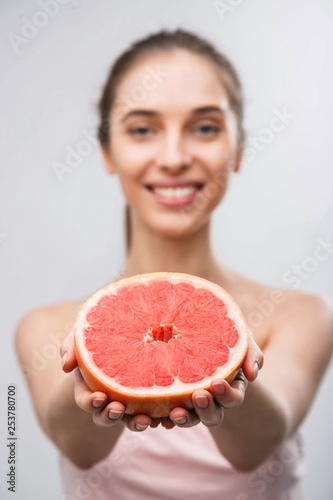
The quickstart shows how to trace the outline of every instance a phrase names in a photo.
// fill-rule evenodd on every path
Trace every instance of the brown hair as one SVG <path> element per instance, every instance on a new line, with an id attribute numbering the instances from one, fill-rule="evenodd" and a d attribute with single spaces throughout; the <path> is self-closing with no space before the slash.
<path id="1" fill-rule="evenodd" d="M 221 78 L 227 91 L 231 106 L 233 109 L 237 120 L 238 134 L 238 142 L 241 146 L 245 139 L 245 134 L 243 126 L 243 105 L 242 90 L 239 78 L 235 69 L 231 63 L 222 53 L 218 52 L 212 44 L 206 40 L 194 34 L 180 29 L 173 31 L 164 30 L 146 37 L 133 43 L 130 47 L 117 58 L 112 67 L 103 89 L 101 98 L 98 105 L 100 118 L 100 124 L 98 130 L 98 135 L 101 146 L 106 148 L 109 144 L 110 138 L 110 113 L 115 101 L 116 93 L 121 79 L 125 76 L 126 72 L 131 66 L 135 62 L 141 57 L 154 51 L 163 50 L 168 50 L 176 48 L 182 48 L 199 55 L 206 57 L 216 64 L 221 71 Z M 126 205 L 125 221 L 126 229 L 126 244 L 128 253 L 131 241 L 130 213 L 128 205 Z"/>

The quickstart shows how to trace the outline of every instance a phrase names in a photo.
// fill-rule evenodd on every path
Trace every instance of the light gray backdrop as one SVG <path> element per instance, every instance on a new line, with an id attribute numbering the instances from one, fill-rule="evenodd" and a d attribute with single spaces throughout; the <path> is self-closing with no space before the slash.
<path id="1" fill-rule="evenodd" d="M 97 125 L 95 106 L 110 65 L 114 59 L 132 40 L 164 27 L 184 27 L 206 36 L 230 57 L 238 69 L 244 85 L 246 102 L 246 124 L 250 142 L 241 173 L 235 176 L 226 199 L 213 216 L 214 245 L 220 257 L 237 270 L 254 279 L 276 286 L 295 288 L 332 297 L 333 251 L 331 246 L 333 213 L 332 193 L 333 179 L 332 156 L 332 40 L 333 2 L 326 0 L 279 0 L 228 0 L 217 2 L 206 0 L 90 1 L 86 0 L 2 1 L 1 6 L 1 164 L 1 212 L 0 233 L 2 308 L 0 400 L 0 443 L 1 497 L 23 500 L 62 499 L 57 468 L 57 451 L 41 431 L 34 414 L 27 389 L 13 350 L 13 335 L 16 324 L 25 313 L 35 307 L 87 296 L 113 279 L 124 263 L 123 223 L 122 214 L 124 203 L 117 180 L 104 173 L 100 151 L 91 133 Z M 331 366 L 303 428 L 307 453 L 307 499 L 312 500 L 331 500 L 333 491 L 332 394 L 333 371 Z M 6 393 L 9 382 L 17 385 L 18 415 L 18 491 L 15 496 L 6 492 L 5 475 L 7 471 L 6 426 Z M 72 149 L 80 151 L 70 171 L 59 176 L 59 163 L 69 165 L 66 156 Z M 280 113 L 284 116 L 280 131 L 274 130 L 272 118 Z M 51 346 L 48 356 L 56 355 Z"/>

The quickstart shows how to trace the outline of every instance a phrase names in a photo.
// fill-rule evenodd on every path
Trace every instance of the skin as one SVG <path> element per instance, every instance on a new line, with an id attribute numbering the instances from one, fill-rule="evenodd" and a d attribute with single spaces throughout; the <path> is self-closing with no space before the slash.
<path id="1" fill-rule="evenodd" d="M 230 269 L 214 255 L 210 240 L 211 214 L 223 199 L 231 178 L 239 171 L 242 154 L 238 139 L 236 118 L 216 67 L 207 59 L 184 50 L 177 50 L 151 54 L 132 65 L 121 82 L 111 114 L 110 141 L 103 151 L 107 173 L 118 176 L 132 215 L 132 242 L 127 261 L 119 279 L 138 274 L 161 271 L 182 272 L 203 277 L 220 285 L 231 294 L 238 304 L 253 333 L 242 369 L 231 384 L 219 379 L 214 380 L 209 391 L 199 390 L 192 395 L 194 410 L 174 408 L 166 419 L 152 419 L 146 415 L 127 416 L 123 405 L 116 401 L 109 402 L 105 394 L 90 391 L 81 376 L 74 356 L 72 326 L 83 300 L 55 305 L 33 311 L 21 320 L 16 332 L 16 347 L 23 369 L 30 370 L 32 361 L 32 348 L 41 350 L 47 342 L 46 332 L 55 331 L 60 332 L 63 372 L 57 359 L 50 360 L 43 372 L 27 378 L 38 417 L 44 430 L 60 449 L 79 467 L 87 468 L 110 452 L 125 426 L 133 432 L 141 432 L 149 425 L 154 428 L 160 424 L 168 430 L 175 426 L 190 427 L 201 423 L 208 427 L 220 450 L 237 469 L 247 471 L 256 467 L 285 439 L 295 431 L 307 413 L 329 361 L 333 347 L 333 305 L 323 298 L 294 291 L 278 290 L 249 280 Z M 183 177 L 198 180 L 204 184 L 199 204 L 185 210 L 157 205 L 150 197 L 145 185 L 161 179 Z M 151 89 L 140 102 L 127 99 L 145 79 L 148 67 L 160 66 L 166 74 L 155 88 Z M 252 328 L 251 323 L 253 314 L 264 301 L 271 303 L 271 312 Z M 194 111 L 208 106 L 217 108 L 221 111 Z M 273 293 L 281 293 L 279 302 Z M 135 114 L 140 109 L 147 113 Z"/>

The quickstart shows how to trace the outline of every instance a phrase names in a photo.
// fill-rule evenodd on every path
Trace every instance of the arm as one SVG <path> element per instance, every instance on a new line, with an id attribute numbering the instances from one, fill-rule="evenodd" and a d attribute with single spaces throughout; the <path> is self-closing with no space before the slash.
<path id="1" fill-rule="evenodd" d="M 243 471 L 249 471 L 255 468 L 288 436 L 288 413 L 284 400 L 274 393 L 269 385 L 259 376 L 255 381 L 249 384 L 244 396 L 244 400 L 240 407 L 235 404 L 232 393 L 235 388 L 227 388 L 223 404 L 224 410 L 224 419 L 218 426 L 208 427 L 222 454 L 231 462 L 236 469 Z"/>
<path id="2" fill-rule="evenodd" d="M 219 428 L 210 428 L 211 432 L 222 452 L 233 459 L 238 468 L 250 470 L 256 466 L 285 439 L 292 435 L 305 417 L 316 394 L 320 382 L 331 357 L 333 345 L 333 309 L 322 298 L 306 295 L 301 295 L 294 298 L 283 310 L 274 334 L 264 351 L 265 363 L 260 376 L 255 382 L 249 385 L 243 404 L 239 409 L 226 410 L 223 424 Z M 246 458 L 242 452 L 244 446 L 247 451 Z"/>
<path id="3" fill-rule="evenodd" d="M 304 418 L 311 405 L 332 353 L 333 345 L 333 313 L 332 306 L 319 297 L 291 293 L 288 300 L 279 314 L 273 334 L 264 351 L 265 363 L 260 376 L 246 388 L 245 376 L 241 375 L 230 385 L 222 381 L 225 393 L 221 396 L 214 392 L 213 383 L 210 388 L 220 406 L 216 406 L 209 392 L 205 394 L 209 401 L 208 409 L 201 410 L 195 405 L 197 417 L 188 413 L 187 427 L 193 425 L 199 420 L 207 425 L 221 452 L 238 470 L 248 471 L 254 469 L 285 439 L 292 435 Z M 248 379 L 253 380 L 248 362 L 251 356 L 247 356 L 243 369 Z M 196 391 L 193 397 L 202 396 L 205 391 Z M 180 409 L 177 409 L 177 416 L 181 415 Z"/>
<path id="4" fill-rule="evenodd" d="M 75 319 L 76 313 L 65 319 L 63 312 L 59 313 L 59 305 L 55 311 L 52 307 L 33 311 L 24 316 L 18 325 L 15 337 L 15 345 L 18 357 L 27 380 L 36 414 L 41 426 L 46 434 L 65 455 L 77 466 L 81 468 L 89 468 L 97 461 L 108 455 L 114 446 L 125 426 L 134 431 L 139 431 L 135 427 L 136 422 L 148 426 L 151 422 L 150 417 L 137 415 L 135 418 L 124 415 L 123 418 L 114 420 L 109 417 L 109 409 L 120 411 L 119 417 L 123 414 L 124 406 L 117 402 L 107 403 L 106 395 L 98 392 L 92 393 L 85 384 L 77 368 L 71 373 L 64 373 L 61 368 L 59 348 L 63 340 L 68 338 L 68 332 L 72 325 L 69 321 Z M 69 347 L 68 352 L 67 372 L 75 367 L 73 348 Z M 92 404 L 97 398 L 102 405 L 96 408 Z M 37 370 L 34 362 L 37 358 L 41 361 Z M 42 356 L 43 351 L 54 355 Z"/>

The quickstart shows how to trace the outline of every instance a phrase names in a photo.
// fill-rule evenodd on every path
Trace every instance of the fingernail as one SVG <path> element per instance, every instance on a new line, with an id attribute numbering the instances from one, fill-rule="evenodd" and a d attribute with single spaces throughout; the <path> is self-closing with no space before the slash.
<path id="1" fill-rule="evenodd" d="M 119 418 L 120 416 L 123 412 L 118 410 L 110 410 L 108 414 L 108 416 L 109 418 L 114 420 L 115 419 Z"/>
<path id="2" fill-rule="evenodd" d="M 186 423 L 187 419 L 187 417 L 185 416 L 182 417 L 173 419 L 175 423 L 176 422 L 178 424 L 182 424 Z"/>
<path id="3" fill-rule="evenodd" d="M 200 409 L 204 409 L 208 407 L 209 403 L 207 398 L 205 397 L 207 396 L 197 396 L 195 399 L 195 401 L 197 405 Z"/>
<path id="4" fill-rule="evenodd" d="M 258 362 L 256 361 L 253 366 L 254 374 L 254 379 L 256 379 L 258 375 L 259 369 Z"/>
<path id="5" fill-rule="evenodd" d="M 98 408 L 102 406 L 104 404 L 105 400 L 106 399 L 97 398 L 92 401 L 92 405 L 94 408 Z"/>
<path id="6" fill-rule="evenodd" d="M 215 383 L 211 385 L 213 386 L 213 388 L 217 395 L 223 395 L 225 392 L 225 385 L 224 387 L 223 383 Z"/>
<path id="7" fill-rule="evenodd" d="M 141 431 L 145 430 L 148 426 L 149 425 L 145 425 L 143 426 L 137 423 L 136 425 L 135 423 L 135 428 L 140 431 Z"/>
<path id="8" fill-rule="evenodd" d="M 67 357 L 67 352 L 65 352 L 62 357 L 62 369 L 66 361 Z"/>

